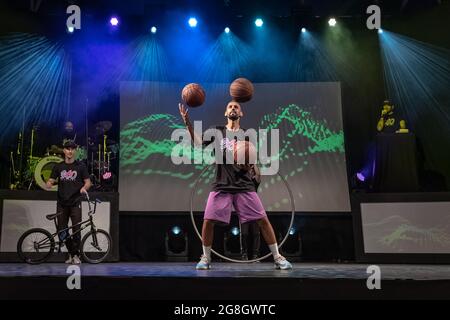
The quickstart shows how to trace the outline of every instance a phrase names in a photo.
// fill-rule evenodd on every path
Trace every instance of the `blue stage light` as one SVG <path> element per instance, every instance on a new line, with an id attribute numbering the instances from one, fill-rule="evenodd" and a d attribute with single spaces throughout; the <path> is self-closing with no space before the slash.
<path id="1" fill-rule="evenodd" d="M 175 235 L 179 235 L 181 232 L 181 228 L 177 226 L 174 226 L 171 230 L 171 232 Z"/>
<path id="2" fill-rule="evenodd" d="M 258 27 L 262 27 L 264 22 L 263 21 L 261 18 L 257 18 L 255 21 L 255 25 Z"/>
<path id="3" fill-rule="evenodd" d="M 117 17 L 111 17 L 110 22 L 111 25 L 113 26 L 117 26 L 119 23 L 119 21 Z"/>
<path id="4" fill-rule="evenodd" d="M 381 29 L 378 29 L 378 33 L 381 34 L 383 33 L 383 29 L 379 28 Z"/>
<path id="5" fill-rule="evenodd" d="M 189 26 L 193 28 L 196 27 L 198 22 L 196 18 L 194 17 L 190 17 L 192 18 L 189 18 L 188 22 Z"/>
<path id="6" fill-rule="evenodd" d="M 75 29 L 73 28 L 75 27 L 69 26 L 67 29 L 68 33 L 73 33 Z"/>
<path id="7" fill-rule="evenodd" d="M 234 226 L 231 230 L 232 235 L 236 236 L 239 235 L 240 231 L 239 232 L 239 228 L 235 227 Z"/>
<path id="8" fill-rule="evenodd" d="M 230 32 L 230 28 L 226 27 L 224 30 L 224 32 L 228 34 Z"/>
<path id="9" fill-rule="evenodd" d="M 302 27 L 304 28 L 301 28 L 301 32 L 304 33 L 306 32 L 306 28 Z"/>
<path id="10" fill-rule="evenodd" d="M 155 34 L 157 32 L 157 28 L 154 26 L 152 26 L 150 30 L 152 34 Z"/>

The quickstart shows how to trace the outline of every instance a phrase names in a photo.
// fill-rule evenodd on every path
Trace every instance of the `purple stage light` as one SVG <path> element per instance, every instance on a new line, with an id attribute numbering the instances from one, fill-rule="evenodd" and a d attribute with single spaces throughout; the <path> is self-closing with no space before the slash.
<path id="1" fill-rule="evenodd" d="M 117 17 L 112 17 L 110 20 L 110 24 L 113 26 L 117 26 L 119 23 L 119 21 Z"/>
<path id="2" fill-rule="evenodd" d="M 363 183 L 365 180 L 365 176 L 360 172 L 358 172 L 357 175 L 358 180 L 362 181 Z"/>

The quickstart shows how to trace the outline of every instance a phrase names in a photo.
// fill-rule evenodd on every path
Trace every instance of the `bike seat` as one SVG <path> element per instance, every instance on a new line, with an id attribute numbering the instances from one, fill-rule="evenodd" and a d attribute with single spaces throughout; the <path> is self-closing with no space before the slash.
<path id="1" fill-rule="evenodd" d="M 58 216 L 62 214 L 62 212 L 57 213 L 48 215 L 46 215 L 46 217 L 48 220 L 52 220 L 56 218 Z"/>

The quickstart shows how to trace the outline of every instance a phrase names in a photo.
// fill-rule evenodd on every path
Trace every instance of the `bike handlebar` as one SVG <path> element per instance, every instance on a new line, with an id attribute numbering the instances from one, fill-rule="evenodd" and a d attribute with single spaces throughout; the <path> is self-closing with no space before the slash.
<path id="1" fill-rule="evenodd" d="M 102 201 L 96 198 L 95 200 L 90 200 L 89 194 L 86 192 L 81 195 L 80 198 L 84 195 L 86 199 L 88 204 L 89 212 L 91 213 L 95 213 L 96 209 L 96 207 L 97 203 L 101 203 Z M 91 204 L 94 204 L 94 210 L 92 210 Z"/>

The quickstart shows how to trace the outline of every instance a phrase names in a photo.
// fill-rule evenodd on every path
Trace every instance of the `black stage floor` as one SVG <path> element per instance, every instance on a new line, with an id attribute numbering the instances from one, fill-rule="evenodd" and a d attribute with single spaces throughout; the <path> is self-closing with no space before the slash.
<path id="1" fill-rule="evenodd" d="M 367 277 L 367 264 L 344 264 L 296 263 L 291 271 L 274 270 L 271 263 L 236 264 L 228 263 L 214 263 L 212 269 L 207 271 L 195 271 L 195 263 L 112 263 L 95 265 L 81 264 L 81 290 L 67 290 L 66 282 L 69 275 L 65 264 L 51 264 L 34 265 L 6 263 L 0 264 L 0 299 L 7 299 L 154 299 L 187 300 L 206 299 L 243 299 L 247 300 L 258 299 L 319 299 L 450 299 L 450 267 L 446 265 L 379 265 L 381 272 L 381 290 L 369 290 L 366 285 Z"/>

